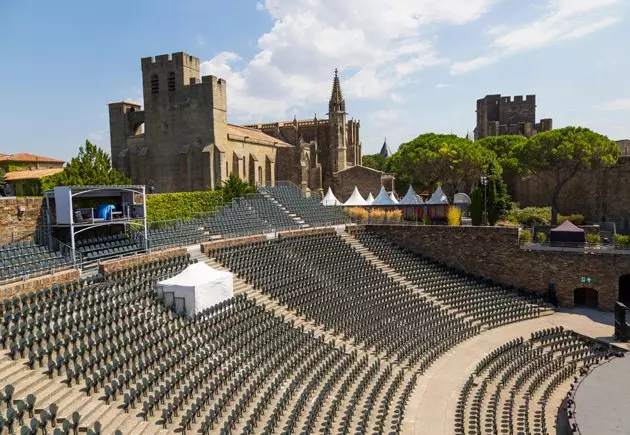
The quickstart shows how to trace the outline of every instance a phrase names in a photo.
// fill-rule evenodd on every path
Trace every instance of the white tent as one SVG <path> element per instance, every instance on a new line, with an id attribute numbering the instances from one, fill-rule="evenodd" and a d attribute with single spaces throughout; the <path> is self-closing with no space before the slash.
<path id="1" fill-rule="evenodd" d="M 408 190 L 404 197 L 400 200 L 400 204 L 403 205 L 420 205 L 424 204 L 424 203 L 421 197 L 415 193 L 415 192 L 411 185 L 410 185 Z"/>
<path id="2" fill-rule="evenodd" d="M 396 197 L 396 196 L 392 190 L 389 195 L 390 199 L 395 203 L 393 204 L 398 204 L 399 202 L 397 198 Z"/>
<path id="3" fill-rule="evenodd" d="M 380 206 L 395 205 L 395 204 L 385 190 L 386 189 L 382 186 L 380 191 L 376 198 L 374 200 L 371 205 L 374 206 Z"/>
<path id="4" fill-rule="evenodd" d="M 370 192 L 367 198 L 366 197 L 366 202 L 369 206 L 370 205 L 374 202 L 374 198 L 371 192 Z"/>
<path id="5" fill-rule="evenodd" d="M 233 293 L 233 273 L 214 269 L 202 261 L 189 266 L 179 274 L 171 278 L 158 282 L 158 293 L 168 306 L 173 302 L 176 310 L 185 309 L 186 315 L 191 316 L 232 297 Z"/>
<path id="6" fill-rule="evenodd" d="M 438 186 L 436 190 L 431 197 L 427 203 L 427 204 L 436 205 L 449 205 L 448 200 L 441 187 L 442 186 Z"/>
<path id="7" fill-rule="evenodd" d="M 364 206 L 368 205 L 367 201 L 363 198 L 359 191 L 357 187 L 355 186 L 352 194 L 349 198 L 344 204 L 344 206 Z"/>
<path id="8" fill-rule="evenodd" d="M 341 205 L 340 200 L 339 202 L 333 193 L 331 188 L 329 187 L 327 192 L 323 199 L 322 198 L 321 204 L 325 206 L 336 206 Z"/>
<path id="9" fill-rule="evenodd" d="M 454 196 L 454 204 L 466 204 L 466 205 L 471 203 L 471 199 L 470 198 L 467 194 L 463 193 L 456 193 Z"/>

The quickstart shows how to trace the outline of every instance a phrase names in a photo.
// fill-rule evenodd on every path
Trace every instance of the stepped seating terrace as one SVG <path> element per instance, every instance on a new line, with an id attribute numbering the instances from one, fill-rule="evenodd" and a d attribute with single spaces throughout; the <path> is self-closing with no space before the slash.
<path id="1" fill-rule="evenodd" d="M 14 278 L 25 275 L 32 275 L 70 267 L 72 261 L 68 258 L 66 258 L 59 252 L 49 251 L 45 246 L 41 246 L 31 241 L 27 242 L 19 242 L 0 245 L 0 281 Z"/>
<path id="2" fill-rule="evenodd" d="M 76 240 L 76 249 L 82 256 L 85 261 L 93 261 L 110 257 L 133 254 L 139 252 L 142 248 L 140 244 L 129 238 L 124 234 L 118 234 L 114 235 L 100 236 Z"/>
<path id="3" fill-rule="evenodd" d="M 203 226 L 202 222 L 194 220 L 192 221 L 179 221 L 175 223 L 169 223 L 162 227 L 158 226 L 147 230 L 147 236 L 149 243 L 149 247 L 153 249 L 172 246 L 185 246 L 203 242 L 209 237 Z"/>

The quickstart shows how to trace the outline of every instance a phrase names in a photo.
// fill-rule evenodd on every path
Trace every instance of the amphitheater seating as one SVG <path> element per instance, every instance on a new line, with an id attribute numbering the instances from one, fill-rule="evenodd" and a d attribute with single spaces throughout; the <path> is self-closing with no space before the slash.
<path id="1" fill-rule="evenodd" d="M 520 295 L 505 286 L 458 273 L 438 263 L 433 262 L 401 247 L 365 229 L 359 229 L 354 233 L 356 238 L 379 258 L 401 275 L 446 306 L 487 327 L 493 327 L 538 316 L 544 311 L 543 301 L 534 296 Z"/>
<path id="2" fill-rule="evenodd" d="M 149 247 L 152 249 L 171 246 L 185 246 L 200 243 L 207 240 L 209 236 L 206 232 L 203 226 L 203 222 L 194 220 L 192 221 L 181 221 L 166 226 L 147 229 L 147 235 L 149 243 Z"/>
<path id="3" fill-rule="evenodd" d="M 350 222 L 350 220 L 341 207 L 331 207 L 323 206 L 318 198 L 314 198 L 305 197 L 302 192 L 297 186 L 290 184 L 274 186 L 260 186 L 257 191 L 268 198 L 272 199 L 281 204 L 284 208 L 300 217 L 308 224 L 313 227 L 335 225 Z"/>
<path id="4" fill-rule="evenodd" d="M 2 245 L 0 245 L 0 281 L 27 275 L 38 274 L 53 270 L 66 268 L 71 265 L 71 260 L 62 256 L 60 252 L 51 252 L 44 246 L 37 245 L 33 242 L 18 242 Z"/>
<path id="5" fill-rule="evenodd" d="M 393 280 L 369 263 L 339 236 L 333 232 L 215 249 L 210 255 L 250 282 L 257 288 L 305 317 L 323 325 L 360 345 L 374 350 L 381 355 L 423 370 L 451 346 L 478 332 L 478 327 L 443 309 Z"/>
<path id="6" fill-rule="evenodd" d="M 207 218 L 203 220 L 203 224 L 210 233 L 214 235 L 219 235 L 223 237 L 235 237 L 266 233 L 285 230 L 298 229 L 299 225 L 276 205 L 261 195 L 250 195 L 250 196 L 233 200 L 232 204 L 217 211 L 211 218 Z"/>
<path id="7" fill-rule="evenodd" d="M 84 261 L 93 261 L 105 258 L 132 254 L 138 252 L 142 249 L 140 245 L 131 239 L 127 238 L 125 234 L 112 235 L 93 237 L 77 240 L 76 245 L 77 250 L 82 256 Z"/>
<path id="8" fill-rule="evenodd" d="M 345 350 L 342 345 L 328 342 L 276 316 L 242 294 L 214 306 L 190 319 L 175 315 L 158 303 L 153 282 L 175 275 L 189 263 L 189 255 L 165 259 L 50 288 L 0 304 L 0 345 L 12 360 L 24 360 L 27 367 L 44 369 L 51 382 L 62 382 L 76 393 L 63 396 L 55 405 L 56 421 L 64 421 L 65 433 L 80 431 L 99 433 L 102 426 L 95 419 L 104 412 L 89 411 L 86 416 L 70 413 L 77 394 L 99 397 L 99 407 L 113 407 L 148 421 L 157 429 L 180 430 L 184 432 L 266 434 L 274 432 L 367 433 L 396 433 L 400 431 L 406 403 L 416 382 L 417 374 L 372 357 Z"/>
<path id="9" fill-rule="evenodd" d="M 557 410 L 561 402 L 550 404 L 549 400 L 556 388 L 580 372 L 614 355 L 608 345 L 582 336 L 561 327 L 557 327 L 533 333 L 529 340 L 518 338 L 496 349 L 480 361 L 460 393 L 455 418 L 455 433 L 462 434 L 501 433 L 548 434 L 553 432 L 545 417 L 547 404 L 554 405 Z"/>

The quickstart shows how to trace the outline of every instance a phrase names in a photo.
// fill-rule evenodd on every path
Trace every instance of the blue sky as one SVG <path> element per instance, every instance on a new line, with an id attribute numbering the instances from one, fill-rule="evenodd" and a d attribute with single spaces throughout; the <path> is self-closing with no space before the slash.
<path id="1" fill-rule="evenodd" d="M 630 2 L 623 0 L 399 0 L 383 8 L 383 0 L 290 0 L 174 1 L 111 0 L 106 2 L 7 0 L 0 1 L 0 45 L 4 61 L 0 73 L 0 153 L 30 152 L 65 159 L 74 156 L 86 137 L 109 151 L 107 102 L 127 99 L 141 102 L 140 57 L 183 51 L 201 58 L 203 74 L 215 74 L 228 80 L 229 122 L 237 123 L 312 118 L 325 116 L 334 68 L 339 68 L 349 116 L 361 120 L 361 136 L 365 154 L 377 152 L 386 136 L 392 149 L 426 131 L 464 135 L 475 127 L 475 100 L 487 94 L 521 95 L 537 93 L 537 118 L 553 117 L 555 127 L 580 124 L 617 139 L 630 138 L 630 68 L 628 23 Z"/>

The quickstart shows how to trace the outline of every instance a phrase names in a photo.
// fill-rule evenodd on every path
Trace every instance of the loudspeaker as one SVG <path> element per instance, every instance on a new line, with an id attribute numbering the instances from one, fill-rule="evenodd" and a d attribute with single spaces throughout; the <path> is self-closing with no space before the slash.
<path id="1" fill-rule="evenodd" d="M 627 321 L 630 320 L 630 311 L 626 305 L 618 301 L 615 305 L 615 337 L 620 341 L 629 341 L 630 335 L 630 325 L 628 325 Z"/>

